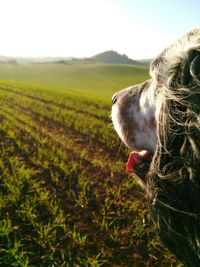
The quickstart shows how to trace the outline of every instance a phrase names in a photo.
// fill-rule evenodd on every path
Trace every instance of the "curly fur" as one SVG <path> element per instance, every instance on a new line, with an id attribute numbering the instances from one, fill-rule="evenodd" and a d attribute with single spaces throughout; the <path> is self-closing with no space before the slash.
<path id="1" fill-rule="evenodd" d="M 149 205 L 154 217 L 160 237 L 167 247 L 171 249 L 177 256 L 181 260 L 188 266 L 200 266 L 200 29 L 195 29 L 187 34 L 176 43 L 162 53 L 152 64 L 152 72 L 156 71 L 153 77 L 161 83 L 159 95 L 159 109 L 156 114 L 157 128 L 157 145 L 148 177 L 147 191 L 148 195 Z"/>
<path id="2" fill-rule="evenodd" d="M 114 127 L 126 145 L 139 149 L 145 149 L 150 151 L 154 154 L 147 177 L 147 196 L 150 209 L 152 213 L 159 236 L 163 243 L 187 266 L 200 266 L 200 28 L 190 31 L 165 50 L 152 62 L 150 69 L 151 80 L 143 84 L 129 88 L 117 93 L 113 97 L 113 107 L 112 114 Z M 145 138 L 138 140 L 137 136 L 144 136 Z M 145 131 L 149 138 L 146 138 Z"/>

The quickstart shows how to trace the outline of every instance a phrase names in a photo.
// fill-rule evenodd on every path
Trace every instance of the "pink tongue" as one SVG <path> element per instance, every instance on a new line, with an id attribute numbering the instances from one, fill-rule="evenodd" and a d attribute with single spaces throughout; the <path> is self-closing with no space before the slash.
<path id="1" fill-rule="evenodd" d="M 126 169 L 127 167 L 128 171 L 135 171 L 135 168 L 137 164 L 141 162 L 141 161 L 151 155 L 150 154 L 148 151 L 144 150 L 143 151 L 137 152 L 134 151 L 130 153 L 128 160 L 126 164 Z"/>

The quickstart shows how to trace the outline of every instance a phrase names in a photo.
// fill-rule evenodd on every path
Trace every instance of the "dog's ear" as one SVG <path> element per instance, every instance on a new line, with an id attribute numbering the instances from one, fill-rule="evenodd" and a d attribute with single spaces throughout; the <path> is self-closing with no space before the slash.
<path id="1" fill-rule="evenodd" d="M 187 57 L 183 63 L 181 70 L 181 83 L 185 86 L 187 86 L 194 82 L 200 82 L 200 51 L 196 50 L 193 50 L 188 53 Z"/>

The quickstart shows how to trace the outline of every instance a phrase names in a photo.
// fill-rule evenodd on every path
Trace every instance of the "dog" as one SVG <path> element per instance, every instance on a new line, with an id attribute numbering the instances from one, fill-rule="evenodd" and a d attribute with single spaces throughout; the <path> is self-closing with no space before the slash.
<path id="1" fill-rule="evenodd" d="M 163 51 L 150 65 L 150 79 L 138 85 L 129 87 L 114 94 L 112 98 L 112 119 L 115 130 L 125 145 L 136 150 L 142 150 L 142 152 L 138 152 L 140 163 L 148 154 L 152 155 L 144 180 L 149 208 L 152 214 L 156 229 L 162 243 L 172 251 L 177 257 L 181 261 L 187 266 L 200 266 L 200 27 L 188 32 L 174 43 Z"/>

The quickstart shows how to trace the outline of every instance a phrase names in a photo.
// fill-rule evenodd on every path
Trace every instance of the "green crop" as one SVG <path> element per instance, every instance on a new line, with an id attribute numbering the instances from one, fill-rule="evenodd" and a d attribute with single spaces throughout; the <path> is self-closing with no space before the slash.
<path id="1" fill-rule="evenodd" d="M 114 91 L 137 82 L 141 82 L 148 77 L 148 69 L 143 67 L 95 64 L 82 64 L 66 65 L 45 64 L 21 66 L 0 65 L 0 215 L 0 266 L 14 266 L 29 267 L 44 266 L 52 267 L 99 266 L 181 266 L 170 253 L 161 246 L 156 236 L 146 203 L 145 194 L 138 186 L 133 177 L 124 170 L 124 163 L 129 151 L 123 146 L 119 152 L 120 141 L 113 129 L 110 119 L 110 98 Z"/>

